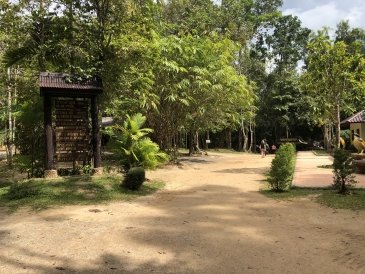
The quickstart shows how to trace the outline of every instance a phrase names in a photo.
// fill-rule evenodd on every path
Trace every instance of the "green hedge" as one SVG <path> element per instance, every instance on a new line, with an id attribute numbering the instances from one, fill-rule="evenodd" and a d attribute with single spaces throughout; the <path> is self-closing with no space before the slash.
<path id="1" fill-rule="evenodd" d="M 272 190 L 278 192 L 290 189 L 292 183 L 295 166 L 295 161 L 296 153 L 294 144 L 287 143 L 280 146 L 280 147 L 276 152 L 275 157 L 272 161 L 268 179 L 269 184 Z"/>

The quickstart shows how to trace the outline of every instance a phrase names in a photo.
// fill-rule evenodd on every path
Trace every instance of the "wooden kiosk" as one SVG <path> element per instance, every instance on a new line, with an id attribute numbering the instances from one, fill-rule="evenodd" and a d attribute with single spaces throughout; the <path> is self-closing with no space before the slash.
<path id="1" fill-rule="evenodd" d="M 44 99 L 44 124 L 46 149 L 45 176 L 47 178 L 57 177 L 56 164 L 64 162 L 71 162 L 92 160 L 93 164 L 92 174 L 102 174 L 101 159 L 101 142 L 99 118 L 98 95 L 103 92 L 101 79 L 93 78 L 80 80 L 72 75 L 67 74 L 42 72 L 39 78 L 40 94 Z"/>

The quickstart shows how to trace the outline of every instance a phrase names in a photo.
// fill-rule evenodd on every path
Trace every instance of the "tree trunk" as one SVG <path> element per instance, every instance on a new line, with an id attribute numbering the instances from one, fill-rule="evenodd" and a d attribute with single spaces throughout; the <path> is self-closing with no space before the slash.
<path id="1" fill-rule="evenodd" d="M 243 127 L 243 150 L 245 153 L 248 149 L 248 129 L 245 127 Z"/>
<path id="2" fill-rule="evenodd" d="M 251 151 L 252 153 L 254 146 L 254 144 L 253 146 L 254 142 L 253 137 L 254 137 L 253 132 L 254 134 L 253 129 L 252 122 L 251 120 L 249 124 L 250 138 L 250 144 L 248 150 L 249 151 Z"/>
<path id="3" fill-rule="evenodd" d="M 209 131 L 207 131 L 207 135 L 205 143 L 205 149 L 208 150 L 209 148 L 209 144 L 210 140 Z"/>
<path id="4" fill-rule="evenodd" d="M 7 69 L 9 85 L 8 83 L 7 105 L 6 112 L 7 112 L 6 133 L 5 144 L 6 146 L 7 164 L 11 168 L 13 164 L 13 155 L 14 137 L 13 139 L 14 133 L 14 126 L 12 113 L 13 97 L 13 93 L 12 91 L 13 87 L 11 83 L 12 79 L 11 72 L 11 68 Z"/>
<path id="5" fill-rule="evenodd" d="M 327 151 L 330 151 L 331 149 L 331 125 L 329 124 L 325 124 L 323 127 L 324 142 L 324 146 Z"/>
<path id="6" fill-rule="evenodd" d="M 201 148 L 200 144 L 201 142 L 198 131 L 196 131 L 195 136 L 194 144 L 195 142 L 194 151 L 195 151 L 199 153 L 200 153 L 200 146 Z"/>
<path id="7" fill-rule="evenodd" d="M 327 127 L 329 125 L 324 124 L 322 128 L 323 128 L 323 138 L 324 146 L 328 151 L 328 139 L 329 139 Z"/>
<path id="8" fill-rule="evenodd" d="M 189 156 L 192 156 L 194 151 L 194 136 L 195 134 L 193 130 L 190 130 L 189 135 Z"/>
<path id="9" fill-rule="evenodd" d="M 274 134 L 276 142 L 278 142 L 276 141 L 280 139 L 280 136 L 278 136 L 277 127 L 278 126 L 274 125 Z"/>
<path id="10" fill-rule="evenodd" d="M 46 162 L 45 169 L 48 170 L 53 170 L 54 166 L 53 162 L 54 160 L 54 146 L 53 139 L 52 118 L 52 99 L 49 95 L 45 95 L 44 98 L 44 126 L 45 134 L 46 140 L 45 138 L 46 150 Z"/>
<path id="11" fill-rule="evenodd" d="M 226 145 L 227 149 L 232 149 L 232 145 L 231 134 L 231 130 L 232 129 L 228 128 L 226 130 Z"/>
<path id="12" fill-rule="evenodd" d="M 340 115 L 340 104 L 339 100 L 337 100 L 336 107 L 336 147 L 339 148 L 340 148 L 340 143 L 341 145 L 340 138 L 340 132 L 341 134 L 340 124 L 341 120 Z"/>
<path id="13" fill-rule="evenodd" d="M 239 130 L 238 141 L 238 151 L 243 151 L 243 138 L 242 134 L 243 136 L 242 130 Z"/>
<path id="14" fill-rule="evenodd" d="M 12 111 L 11 107 L 12 103 L 11 88 L 9 88 L 8 95 L 8 103 L 7 101 L 8 109 L 8 122 L 7 120 L 8 127 L 6 141 L 6 147 L 7 159 L 7 163 L 9 167 L 12 167 L 13 161 L 13 142 L 12 138 L 13 134 L 13 126 L 12 115 Z"/>
<path id="15" fill-rule="evenodd" d="M 92 144 L 93 152 L 94 168 L 96 169 L 101 167 L 101 136 L 100 132 L 99 115 L 99 111 L 98 98 L 95 96 L 91 98 L 91 107 L 90 109 L 92 121 Z"/>

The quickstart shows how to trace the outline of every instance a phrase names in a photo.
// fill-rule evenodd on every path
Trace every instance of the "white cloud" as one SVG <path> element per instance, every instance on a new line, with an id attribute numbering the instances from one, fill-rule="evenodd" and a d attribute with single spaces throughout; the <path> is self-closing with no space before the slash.
<path id="1" fill-rule="evenodd" d="M 336 28 L 336 25 L 342 20 L 349 20 L 350 26 L 353 27 L 361 27 L 365 28 L 365 2 L 361 1 L 349 1 L 348 5 L 345 7 L 341 1 L 333 1 L 329 2 L 315 5 L 316 4 L 312 3 L 312 7 L 306 7 L 306 9 L 301 8 L 300 4 L 296 7 L 291 6 L 291 8 L 285 9 L 282 13 L 286 15 L 291 14 L 297 16 L 302 22 L 304 26 L 309 28 L 315 31 L 320 29 L 325 26 L 330 27 L 333 32 Z"/>
<path id="2" fill-rule="evenodd" d="M 351 8 L 349 12 L 346 17 L 346 20 L 349 20 L 350 25 L 353 26 L 361 27 L 365 27 L 365 3 L 363 7 L 355 7 Z"/>

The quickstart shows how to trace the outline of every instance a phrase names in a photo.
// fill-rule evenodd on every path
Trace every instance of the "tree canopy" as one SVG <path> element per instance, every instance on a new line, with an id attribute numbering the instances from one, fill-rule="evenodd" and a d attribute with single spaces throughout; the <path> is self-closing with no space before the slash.
<path id="1" fill-rule="evenodd" d="M 281 137 L 301 134 L 300 128 L 310 129 L 313 125 L 326 125 L 339 122 L 341 116 L 360 109 L 364 86 L 364 75 L 365 31 L 360 28 L 352 28 L 347 21 L 339 23 L 334 41 L 330 39 L 326 33 L 312 34 L 309 29 L 303 27 L 296 16 L 280 14 L 281 0 L 224 0 L 220 2 L 207 0 L 134 1 L 130 0 L 42 1 L 0 1 L 0 11 L 1 103 L 1 134 L 3 143 L 21 148 L 25 154 L 34 155 L 33 146 L 41 140 L 41 110 L 37 87 L 37 76 L 40 71 L 64 72 L 76 74 L 82 77 L 96 75 L 103 79 L 104 92 L 101 107 L 104 115 L 112 115 L 115 120 L 122 123 L 126 117 L 141 113 L 147 118 L 146 125 L 154 130 L 152 137 L 162 148 L 168 150 L 181 144 L 178 137 L 181 132 L 190 132 L 190 144 L 198 142 L 194 136 L 211 132 L 222 138 L 221 132 L 227 135 L 225 143 L 230 148 L 232 130 L 238 132 L 238 148 L 246 149 L 255 142 L 255 138 L 267 137 L 274 143 Z M 24 133 L 36 129 L 38 133 L 31 135 Z"/>

